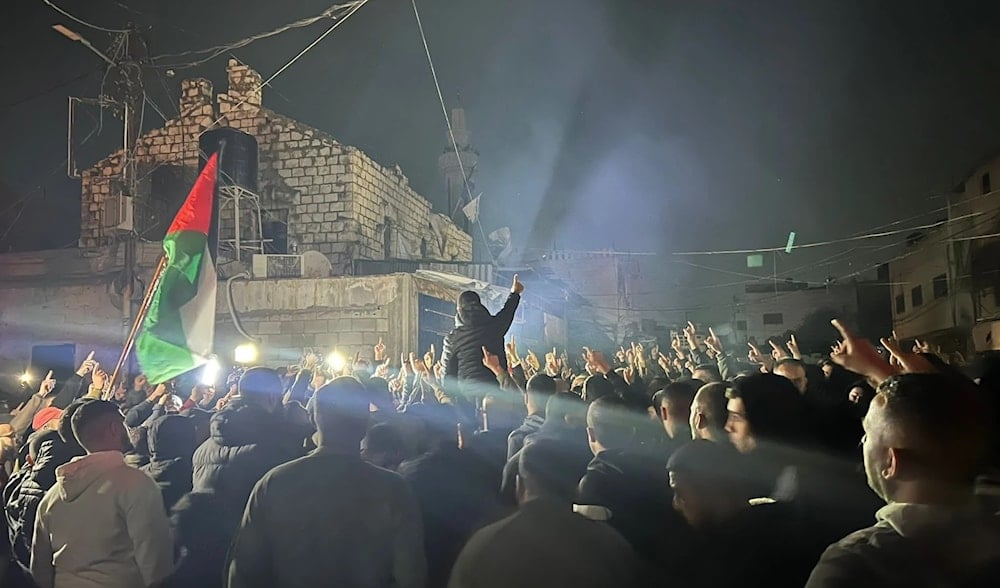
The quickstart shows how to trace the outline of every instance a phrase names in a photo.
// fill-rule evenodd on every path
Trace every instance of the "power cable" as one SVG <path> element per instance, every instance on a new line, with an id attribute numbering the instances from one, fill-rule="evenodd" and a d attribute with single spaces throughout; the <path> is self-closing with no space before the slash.
<path id="1" fill-rule="evenodd" d="M 411 0 L 416 21 L 428 64 L 448 131 L 449 136 L 459 167 L 469 202 L 473 199 L 471 186 L 462 160 L 443 96 L 419 13 L 416 0 Z M 497 260 L 489 246 L 489 240 L 482 226 L 479 215 L 477 213 L 476 224 L 483 239 L 483 243 L 494 265 Z M 451 215 L 454 216 L 454 210 Z"/>
<path id="2" fill-rule="evenodd" d="M 278 35 L 289 30 L 306 27 L 325 19 L 336 18 L 336 13 L 343 10 L 351 9 L 355 10 L 369 0 L 356 0 L 358 1 L 339 4 L 334 4 L 318 15 L 301 19 L 281 26 L 275 29 L 247 37 L 237 41 L 208 48 L 161 55 L 150 58 L 155 65 L 153 67 L 165 69 L 185 69 L 201 65 L 223 54 L 246 46 L 256 41 Z M 158 64 L 159 61 L 204 54 L 211 53 L 206 57 L 189 62 L 168 64 Z"/>
<path id="3" fill-rule="evenodd" d="M 123 34 L 129 31 L 125 29 L 113 29 L 99 26 L 83 20 L 73 15 L 59 7 L 49 0 L 41 0 L 47 5 L 64 16 L 82 25 L 98 31 L 113 34 Z"/>

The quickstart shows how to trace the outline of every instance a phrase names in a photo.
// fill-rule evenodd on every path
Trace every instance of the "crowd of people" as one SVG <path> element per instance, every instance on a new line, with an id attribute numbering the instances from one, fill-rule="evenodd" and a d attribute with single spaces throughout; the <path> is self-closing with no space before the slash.
<path id="1" fill-rule="evenodd" d="M 554 349 L 539 356 L 506 337 L 524 287 L 515 278 L 507 303 L 493 316 L 472 291 L 458 299 L 456 325 L 440 353 L 401 353 L 397 364 L 381 340 L 368 357 L 336 371 L 311 352 L 290 369 L 254 367 L 236 372 L 217 387 L 166 382 L 150 383 L 141 375 L 113 389 L 92 353 L 61 386 L 49 373 L 35 393 L 19 400 L 0 429 L 6 540 L 0 562 L 1 587 L 275 586 L 438 587 L 540 586 L 573 588 L 660 585 L 709 586 L 996 586 L 1000 580 L 1000 525 L 997 477 L 1000 364 L 985 356 L 977 375 L 888 337 L 878 347 L 835 320 L 842 337 L 824 358 L 803 357 L 794 338 L 731 350 L 711 329 L 701 334 L 693 323 L 665 345 L 632 343 L 610 353 L 585 347 L 578 356 Z"/>

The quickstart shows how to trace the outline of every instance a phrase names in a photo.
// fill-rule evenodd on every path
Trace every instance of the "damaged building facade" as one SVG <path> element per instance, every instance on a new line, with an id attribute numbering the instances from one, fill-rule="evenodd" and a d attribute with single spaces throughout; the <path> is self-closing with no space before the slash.
<path id="1" fill-rule="evenodd" d="M 215 96 L 211 83 L 203 79 L 183 80 L 177 117 L 138 138 L 134 161 L 137 181 L 131 194 L 122 186 L 123 151 L 114 153 L 81 173 L 81 231 L 78 249 L 0 254 L 0 360 L 5 376 L 17 373 L 27 365 L 57 365 L 64 370 L 95 348 L 102 364 L 114 363 L 129 322 L 127 295 L 134 308 L 161 253 L 159 242 L 204 162 L 206 138 L 226 137 L 226 149 L 248 150 L 243 159 L 223 152 L 220 197 L 220 275 L 216 351 L 223 360 L 237 343 L 245 341 L 234 320 L 259 344 L 266 364 L 294 363 L 305 348 L 369 354 L 380 336 L 393 351 L 416 350 L 438 340 L 451 327 L 457 293 L 469 287 L 501 300 L 504 292 L 490 286 L 491 266 L 473 264 L 472 237 L 412 188 L 399 166 L 387 167 L 324 132 L 263 107 L 260 74 L 233 59 L 228 64 L 228 89 Z M 126 263 L 130 263 L 136 277 L 130 288 L 124 281 Z M 385 271 L 403 263 L 410 273 Z"/>

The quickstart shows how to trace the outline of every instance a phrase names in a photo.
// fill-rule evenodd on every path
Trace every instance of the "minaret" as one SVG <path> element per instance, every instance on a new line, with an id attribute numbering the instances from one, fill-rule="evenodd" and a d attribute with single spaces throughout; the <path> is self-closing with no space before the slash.
<path id="1" fill-rule="evenodd" d="M 439 159 L 439 170 L 444 179 L 447 198 L 448 214 L 458 226 L 473 236 L 473 256 L 475 261 L 480 261 L 481 256 L 486 256 L 487 252 L 483 249 L 486 245 L 482 240 L 479 229 L 474 223 L 470 223 L 462 209 L 470 200 L 476 196 L 474 178 L 479 155 L 469 144 L 469 133 L 466 121 L 466 115 L 459 98 L 450 115 L 451 127 L 458 150 L 457 156 L 450 135 L 446 133 L 446 145 Z M 468 190 L 463 175 L 463 167 L 468 184 Z"/>

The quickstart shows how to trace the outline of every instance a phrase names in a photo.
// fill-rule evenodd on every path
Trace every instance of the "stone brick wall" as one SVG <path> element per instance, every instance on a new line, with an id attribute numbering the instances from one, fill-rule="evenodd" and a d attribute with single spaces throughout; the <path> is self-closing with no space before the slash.
<path id="1" fill-rule="evenodd" d="M 204 79 L 184 80 L 179 117 L 140 138 L 136 156 L 142 170 L 165 164 L 178 165 L 195 171 L 198 163 L 198 136 L 220 117 L 219 125 L 232 127 L 255 136 L 259 145 L 259 194 L 262 206 L 277 216 L 287 216 L 289 246 L 300 252 L 311 250 L 322 252 L 331 262 L 335 276 L 350 273 L 352 259 L 385 259 L 385 239 L 389 237 L 392 258 L 422 258 L 441 261 L 472 261 L 472 238 L 443 215 L 434 213 L 429 202 L 413 190 L 398 166 L 387 169 L 354 147 L 343 145 L 326 133 L 262 107 L 260 74 L 233 59 L 228 66 L 228 90 L 218 95 L 218 112 L 213 108 L 212 85 Z M 105 200 L 120 193 L 121 152 L 117 152 L 84 173 L 81 247 L 96 247 L 110 242 L 115 233 L 107 219 L 102 218 Z"/>

